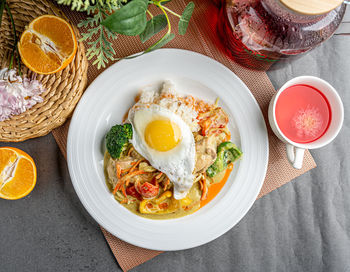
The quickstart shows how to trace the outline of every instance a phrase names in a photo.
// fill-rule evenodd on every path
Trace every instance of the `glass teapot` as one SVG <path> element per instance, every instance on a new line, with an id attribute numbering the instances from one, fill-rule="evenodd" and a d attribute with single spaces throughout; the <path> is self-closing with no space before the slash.
<path id="1" fill-rule="evenodd" d="M 231 0 L 222 0 L 218 24 L 218 33 L 228 55 L 242 65 L 254 69 L 265 69 L 270 65 L 279 60 L 284 59 L 310 51 L 317 46 L 331 37 L 341 22 L 345 12 L 346 6 L 343 0 Z"/>

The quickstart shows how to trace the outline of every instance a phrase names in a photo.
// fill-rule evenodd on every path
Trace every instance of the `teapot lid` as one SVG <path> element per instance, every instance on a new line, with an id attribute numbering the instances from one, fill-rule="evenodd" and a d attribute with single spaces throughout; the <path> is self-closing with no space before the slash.
<path id="1" fill-rule="evenodd" d="M 322 14 L 327 13 L 336 8 L 343 3 L 343 0 L 306 0 L 308 1 L 302 0 L 280 0 L 281 2 L 282 3 L 290 9 L 294 11 L 302 14 L 311 15 L 318 15 Z"/>

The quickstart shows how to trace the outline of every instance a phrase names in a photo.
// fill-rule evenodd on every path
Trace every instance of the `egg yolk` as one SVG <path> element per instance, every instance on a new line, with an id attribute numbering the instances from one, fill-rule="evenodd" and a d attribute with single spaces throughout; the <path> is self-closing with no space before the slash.
<path id="1" fill-rule="evenodd" d="M 181 138 L 181 131 L 177 124 L 173 123 L 169 120 L 154 120 L 148 124 L 145 130 L 145 140 L 150 147 L 158 151 L 164 152 L 172 149 L 180 142 Z"/>

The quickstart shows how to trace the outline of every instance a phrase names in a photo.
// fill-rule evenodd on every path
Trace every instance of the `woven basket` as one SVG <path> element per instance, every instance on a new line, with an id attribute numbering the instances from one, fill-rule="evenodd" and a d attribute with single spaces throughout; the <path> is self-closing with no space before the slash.
<path id="1" fill-rule="evenodd" d="M 0 141 L 13 142 L 17 142 L 45 135 L 57 127 L 63 124 L 71 114 L 80 98 L 87 84 L 87 73 L 88 63 L 85 54 L 85 49 L 82 42 L 78 42 L 78 49 L 75 58 L 66 68 L 61 71 L 51 75 L 36 75 L 28 69 L 22 64 L 22 70 L 23 74 L 30 78 L 33 76 L 41 82 L 46 89 L 42 95 L 44 102 L 37 104 L 27 111 L 8 120 L 0 122 Z M 21 34 L 27 24 L 35 18 L 41 15 L 48 14 L 52 14 L 67 19 L 61 11 L 51 3 L 45 0 L 36 1 L 32 0 L 7 0 L 13 15 L 17 32 Z M 0 67 L 8 67 L 12 46 L 14 41 L 10 21 L 5 9 L 0 34 Z M 77 28 L 72 26 L 78 39 L 80 38 Z"/>

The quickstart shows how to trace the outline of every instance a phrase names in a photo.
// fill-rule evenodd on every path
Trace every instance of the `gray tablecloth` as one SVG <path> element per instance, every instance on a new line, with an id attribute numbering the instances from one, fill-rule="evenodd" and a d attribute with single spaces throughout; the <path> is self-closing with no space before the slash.
<path id="1" fill-rule="evenodd" d="M 165 253 L 134 269 L 134 271 L 302 271 L 350 271 L 350 123 L 348 109 L 350 105 L 350 36 L 334 36 L 333 38 L 309 54 L 275 71 L 270 71 L 269 75 L 275 87 L 279 88 L 282 84 L 293 77 L 301 75 L 312 75 L 320 77 L 331 83 L 338 91 L 344 103 L 345 109 L 345 123 L 339 136 L 328 146 L 311 152 L 314 157 L 318 167 L 257 201 L 249 212 L 238 225 L 221 237 L 210 243 L 194 249 Z M 52 135 L 16 144 L 0 143 L 0 147 L 8 145 L 18 147 L 32 155 L 38 167 L 38 181 L 35 190 L 26 198 L 15 201 L 0 200 L 0 271 L 116 271 L 120 270 L 97 224 L 85 211 L 73 189 L 68 172 L 66 162 L 60 153 Z M 350 32 L 350 24 L 344 24 L 338 32 Z M 350 21 L 349 11 L 346 17 Z"/>

